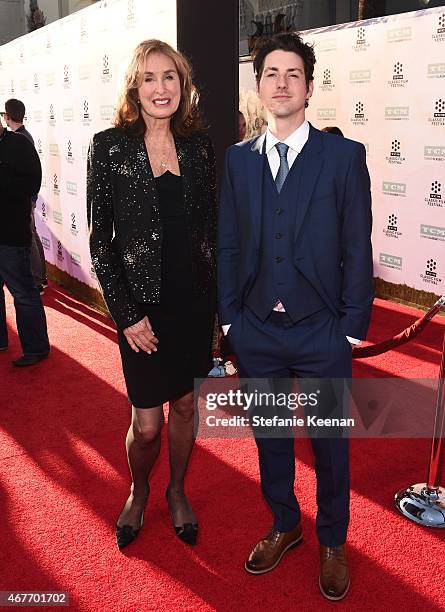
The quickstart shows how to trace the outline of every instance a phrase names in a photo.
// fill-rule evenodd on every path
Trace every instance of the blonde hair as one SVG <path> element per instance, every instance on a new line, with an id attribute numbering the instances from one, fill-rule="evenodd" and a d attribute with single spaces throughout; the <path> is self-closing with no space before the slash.
<path id="1" fill-rule="evenodd" d="M 141 135 L 145 133 L 146 128 L 138 101 L 138 89 L 142 82 L 144 68 L 147 57 L 152 53 L 160 53 L 170 58 L 174 63 L 179 76 L 181 91 L 181 96 L 178 108 L 171 119 L 171 129 L 174 135 L 186 137 L 197 131 L 204 129 L 203 121 L 198 108 L 199 95 L 193 83 L 191 66 L 185 57 L 168 44 L 159 40 L 151 39 L 142 42 L 137 46 L 126 72 L 123 87 L 119 97 L 113 125 L 129 130 L 136 135 Z"/>

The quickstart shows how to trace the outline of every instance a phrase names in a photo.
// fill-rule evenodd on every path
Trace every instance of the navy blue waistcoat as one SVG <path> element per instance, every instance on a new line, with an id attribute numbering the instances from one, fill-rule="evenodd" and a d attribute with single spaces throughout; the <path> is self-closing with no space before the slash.
<path id="1" fill-rule="evenodd" d="M 295 224 L 304 154 L 304 148 L 293 164 L 279 194 L 272 176 L 267 158 L 264 161 L 263 181 L 262 222 L 260 254 L 260 263 L 257 276 L 245 300 L 246 304 L 261 321 L 266 320 L 277 301 L 281 301 L 286 311 L 294 323 L 327 306 L 314 288 L 294 265 L 293 258 L 295 235 Z"/>

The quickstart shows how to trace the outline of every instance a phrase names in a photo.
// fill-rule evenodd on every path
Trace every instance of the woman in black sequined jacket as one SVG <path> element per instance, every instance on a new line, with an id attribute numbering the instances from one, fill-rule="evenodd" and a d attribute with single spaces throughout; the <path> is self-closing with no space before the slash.
<path id="1" fill-rule="evenodd" d="M 148 40 L 137 46 L 128 69 L 113 128 L 100 132 L 93 137 L 88 155 L 87 200 L 91 257 L 108 309 L 116 324 L 128 396 L 132 405 L 132 419 L 125 443 L 132 479 L 130 494 L 116 524 L 117 545 L 122 548 L 134 540 L 142 526 L 144 511 L 149 492 L 148 478 L 160 449 L 160 434 L 164 421 L 163 404 L 169 402 L 168 433 L 170 449 L 170 479 L 167 490 L 168 505 L 176 534 L 186 542 L 194 545 L 197 535 L 197 520 L 184 492 L 184 479 L 194 440 L 193 378 L 206 375 L 211 366 L 211 346 L 215 305 L 216 180 L 214 151 L 210 139 L 203 131 L 189 64 L 182 55 L 162 41 Z M 184 364 L 177 368 L 177 354 L 183 356 Z"/>
<path id="2" fill-rule="evenodd" d="M 158 303 L 160 298 L 161 270 L 161 250 L 162 232 L 155 178 L 148 159 L 143 136 L 134 136 L 130 130 L 119 127 L 115 127 L 96 134 L 93 138 L 89 152 L 87 194 L 91 258 L 110 313 L 118 329 L 125 329 L 143 317 L 139 303 Z M 184 202 L 190 230 L 196 295 L 203 295 L 214 286 L 216 274 L 215 260 L 216 216 L 215 156 L 209 137 L 203 133 L 197 132 L 187 137 L 176 136 L 174 140 L 183 187 Z"/>

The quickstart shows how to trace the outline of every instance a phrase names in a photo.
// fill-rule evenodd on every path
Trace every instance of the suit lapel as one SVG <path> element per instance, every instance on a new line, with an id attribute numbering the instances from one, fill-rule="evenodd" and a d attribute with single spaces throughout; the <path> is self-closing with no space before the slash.
<path id="1" fill-rule="evenodd" d="M 304 149 L 303 163 L 296 216 L 295 229 L 295 239 L 297 239 L 303 223 L 310 201 L 311 197 L 324 162 L 322 153 L 323 149 L 323 144 L 320 132 L 312 127 L 311 124 L 310 129 L 309 137 Z"/>
<path id="2" fill-rule="evenodd" d="M 257 245 L 260 245 L 261 229 L 262 205 L 262 196 L 263 182 L 264 166 L 266 155 L 262 153 L 263 138 L 259 137 L 247 151 L 248 156 L 247 161 L 249 192 L 249 203 L 251 212 L 252 224 Z"/>
<path id="3" fill-rule="evenodd" d="M 136 137 L 128 135 L 126 141 L 126 159 L 134 166 L 134 174 L 139 178 L 135 183 L 135 189 L 137 184 L 138 188 L 142 189 L 145 197 L 141 202 L 141 212 L 148 223 L 154 218 L 159 218 L 159 213 L 158 194 L 154 177 L 150 163 L 143 136 Z"/>

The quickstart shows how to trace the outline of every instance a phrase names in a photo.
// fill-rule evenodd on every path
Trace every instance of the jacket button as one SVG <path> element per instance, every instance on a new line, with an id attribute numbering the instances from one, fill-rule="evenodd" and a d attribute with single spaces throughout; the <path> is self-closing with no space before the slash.
<path id="1" fill-rule="evenodd" d="M 277 208 L 276 210 L 276 214 L 280 215 L 281 214 L 285 211 L 281 208 Z"/>
<path id="2" fill-rule="evenodd" d="M 277 239 L 281 239 L 283 236 L 283 234 L 279 232 L 277 234 L 276 232 L 275 238 Z"/>
<path id="3" fill-rule="evenodd" d="M 279 256 L 278 256 L 275 258 L 276 262 L 277 263 L 281 263 L 284 259 L 283 257 Z"/>

